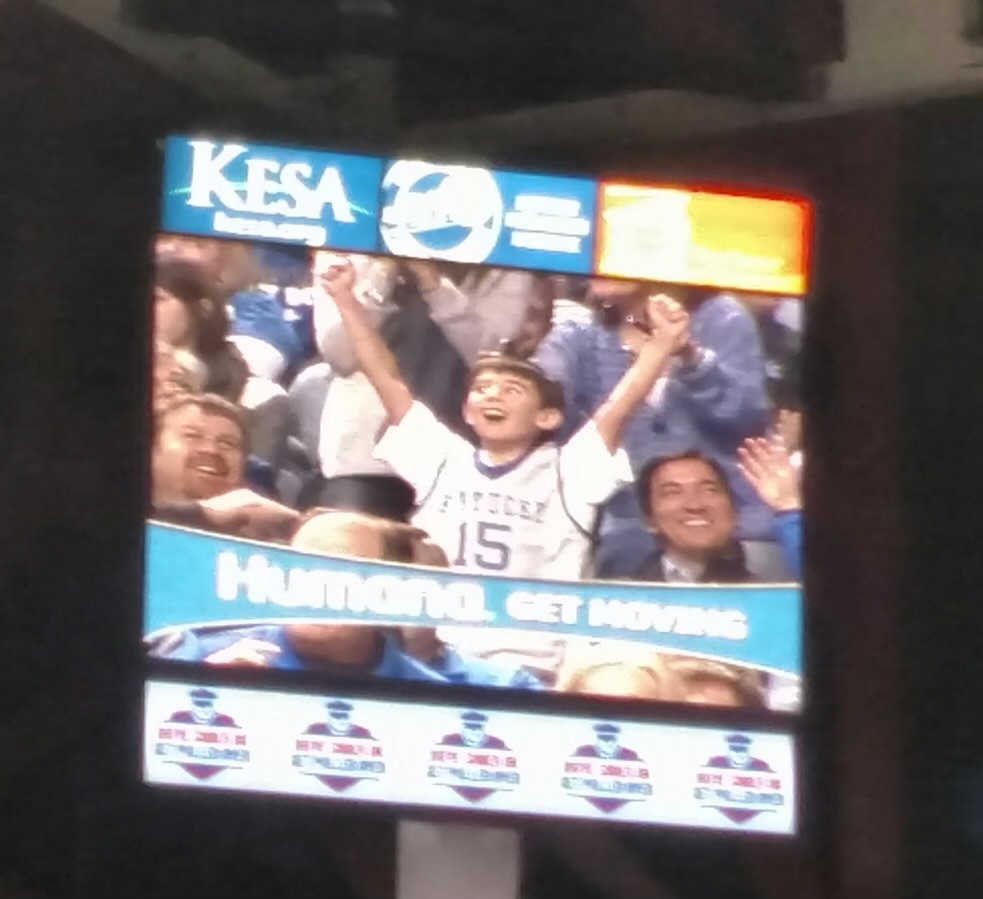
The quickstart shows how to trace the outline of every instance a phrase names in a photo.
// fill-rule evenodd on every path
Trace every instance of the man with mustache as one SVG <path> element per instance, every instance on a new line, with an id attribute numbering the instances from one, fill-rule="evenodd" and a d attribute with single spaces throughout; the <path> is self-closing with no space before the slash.
<path id="1" fill-rule="evenodd" d="M 248 444 L 244 420 L 237 406 L 215 395 L 182 395 L 158 413 L 151 457 L 153 518 L 173 523 L 245 537 L 270 540 L 281 538 L 296 524 L 297 512 L 244 487 Z"/>

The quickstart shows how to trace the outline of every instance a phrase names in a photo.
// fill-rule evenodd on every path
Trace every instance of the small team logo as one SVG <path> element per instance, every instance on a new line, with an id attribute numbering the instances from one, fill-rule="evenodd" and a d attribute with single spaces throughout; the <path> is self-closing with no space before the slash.
<path id="1" fill-rule="evenodd" d="M 520 781 L 517 758 L 502 739 L 487 733 L 488 716 L 478 711 L 466 711 L 461 716 L 461 727 L 459 731 L 446 735 L 430 750 L 428 776 L 431 782 L 448 786 L 469 802 L 477 803 L 497 791 L 517 789 Z"/>
<path id="2" fill-rule="evenodd" d="M 353 705 L 343 700 L 332 700 L 326 703 L 327 716 L 324 720 L 316 722 L 307 727 L 302 735 L 295 739 L 292 765 L 302 774 L 311 775 L 334 792 L 344 792 L 363 780 L 378 780 L 385 772 L 386 768 L 381 745 L 368 729 L 352 721 Z"/>
<path id="3" fill-rule="evenodd" d="M 595 742 L 579 746 L 566 760 L 561 785 L 570 795 L 582 797 L 603 813 L 613 813 L 632 801 L 647 800 L 652 794 L 649 765 L 633 750 L 620 744 L 619 737 L 621 730 L 617 724 L 604 722 L 594 725 Z"/>
<path id="4" fill-rule="evenodd" d="M 484 169 L 462 166 L 441 166 L 419 161 L 403 160 L 392 164 L 383 181 L 383 205 L 380 225 L 383 242 L 390 252 L 399 255 L 428 258 L 433 257 L 455 262 L 479 263 L 485 261 L 496 246 L 502 232 L 504 213 L 503 198 L 492 174 Z"/>
<path id="5" fill-rule="evenodd" d="M 752 756 L 750 750 L 752 739 L 743 734 L 736 733 L 726 736 L 727 754 L 712 756 L 697 773 L 694 797 L 705 807 L 716 809 L 734 823 L 743 824 L 762 813 L 777 811 L 785 802 L 782 780 L 767 762 Z"/>
<path id="6" fill-rule="evenodd" d="M 205 781 L 230 768 L 240 768 L 250 762 L 249 739 L 232 717 L 216 710 L 215 705 L 219 695 L 207 688 L 197 688 L 190 691 L 191 708 L 173 713 L 166 722 L 158 727 L 154 753 L 167 763 L 176 764 L 197 780 Z"/>

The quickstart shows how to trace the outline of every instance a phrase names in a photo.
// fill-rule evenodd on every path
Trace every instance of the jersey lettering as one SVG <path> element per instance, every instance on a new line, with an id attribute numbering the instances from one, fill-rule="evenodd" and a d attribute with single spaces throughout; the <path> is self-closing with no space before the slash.
<path id="1" fill-rule="evenodd" d="M 489 491 L 462 491 L 446 492 L 439 497 L 438 508 L 442 514 L 487 514 L 542 524 L 548 509 L 548 502 L 524 499 L 512 495 Z"/>
<path id="2" fill-rule="evenodd" d="M 502 571 L 508 568 L 511 558 L 510 544 L 497 538 L 511 536 L 512 528 L 507 525 L 481 521 L 474 523 L 462 522 L 459 527 L 459 539 L 457 556 L 453 565 L 462 567 L 470 566 L 472 557 L 475 566 L 481 569 L 491 571 Z"/>

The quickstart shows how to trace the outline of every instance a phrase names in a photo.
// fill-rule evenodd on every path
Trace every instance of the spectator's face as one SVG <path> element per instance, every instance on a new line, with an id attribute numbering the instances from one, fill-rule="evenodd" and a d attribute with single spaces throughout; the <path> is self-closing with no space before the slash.
<path id="1" fill-rule="evenodd" d="M 658 684 L 649 676 L 630 665 L 604 665 L 590 670 L 579 679 L 576 690 L 577 693 L 621 698 L 660 699 L 664 698 Z"/>
<path id="2" fill-rule="evenodd" d="M 155 316 L 155 337 L 163 343 L 177 347 L 187 347 L 193 343 L 193 332 L 194 324 L 187 305 L 172 294 L 158 286 L 155 290 L 154 312 Z"/>
<path id="3" fill-rule="evenodd" d="M 732 539 L 735 523 L 735 513 L 728 491 L 713 468 L 701 459 L 677 459 L 661 465 L 653 474 L 649 485 L 651 510 L 650 523 L 664 541 L 667 548 L 689 558 L 706 559 L 723 549 Z"/>
<path id="4" fill-rule="evenodd" d="M 759 294 L 747 294 L 740 296 L 740 301 L 750 312 L 764 314 L 773 311 L 779 304 L 780 298 L 775 296 Z"/>
<path id="5" fill-rule="evenodd" d="M 536 292 L 531 299 L 527 307 L 525 317 L 518 333 L 512 342 L 512 352 L 522 358 L 528 358 L 534 353 L 539 344 L 552 327 L 553 300 L 548 294 Z"/>
<path id="6" fill-rule="evenodd" d="M 744 704 L 737 690 L 734 685 L 724 680 L 716 678 L 697 678 L 687 683 L 685 697 L 687 703 L 701 705 L 724 707 L 740 707 Z"/>
<path id="7" fill-rule="evenodd" d="M 224 255 L 226 251 L 224 242 L 207 238 L 197 238 L 182 236 L 160 235 L 156 243 L 156 250 L 158 254 L 171 254 L 197 263 L 202 266 L 209 276 L 217 280 L 222 268 Z"/>
<path id="8" fill-rule="evenodd" d="M 372 658 L 378 647 L 377 632 L 374 627 L 358 624 L 332 624 L 321 622 L 293 622 L 283 627 L 289 639 L 301 656 L 321 659 L 344 665 L 362 665 Z M 300 527 L 290 544 L 296 549 L 319 554 L 374 559 L 384 559 L 384 543 L 380 532 L 360 522 L 353 521 L 343 513 L 325 513 L 312 518 Z"/>
<path id="9" fill-rule="evenodd" d="M 220 495 L 238 487 L 242 484 L 245 460 L 243 433 L 237 423 L 224 415 L 211 412 L 190 403 L 165 415 L 154 451 L 153 470 L 155 489 L 188 500 L 208 499 Z"/>
<path id="10" fill-rule="evenodd" d="M 244 289 L 257 279 L 258 269 L 249 246 L 238 242 L 229 242 L 212 238 L 195 238 L 180 236 L 163 235 L 158 238 L 156 247 L 158 254 L 171 254 L 198 265 L 209 283 L 214 287 L 222 285 L 228 293 Z"/>
<path id="11" fill-rule="evenodd" d="M 158 344 L 154 360 L 153 405 L 155 413 L 163 411 L 170 402 L 180 395 L 200 392 L 202 386 L 199 374 L 186 363 L 191 361 L 183 357 L 190 355 L 185 351 L 175 352 L 174 348 L 163 344 Z"/>
<path id="12" fill-rule="evenodd" d="M 532 381 L 519 374 L 506 370 L 485 369 L 479 372 L 472 381 L 464 408 L 464 419 L 475 431 L 482 447 L 503 446 L 531 441 L 541 432 L 557 427 L 561 419 L 558 410 L 544 409 L 538 389 Z"/>
<path id="13" fill-rule="evenodd" d="M 211 257 L 207 252 L 203 261 L 210 271 L 217 269 L 217 280 L 229 293 L 242 290 L 255 283 L 259 277 L 259 270 L 250 248 L 246 244 L 231 243 L 224 245 L 220 244 L 211 251 Z"/>
<path id="14" fill-rule="evenodd" d="M 313 518 L 300 527 L 291 544 L 296 548 L 328 555 L 338 555 L 369 559 L 384 559 L 384 545 L 381 533 L 364 523 L 352 520 L 343 514 L 324 513 Z"/>
<path id="15" fill-rule="evenodd" d="M 636 282 L 594 278 L 590 280 L 590 293 L 595 299 L 608 306 L 615 306 L 628 305 L 637 301 L 641 288 L 640 282 Z"/>

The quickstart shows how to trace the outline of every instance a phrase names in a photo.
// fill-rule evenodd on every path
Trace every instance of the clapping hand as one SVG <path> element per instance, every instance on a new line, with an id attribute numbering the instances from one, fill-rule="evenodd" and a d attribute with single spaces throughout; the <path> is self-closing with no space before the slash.
<path id="1" fill-rule="evenodd" d="M 651 331 L 648 339 L 662 351 L 671 355 L 679 351 L 689 344 L 689 315 L 683 306 L 677 301 L 665 294 L 659 294 L 648 299 L 647 308 L 647 316 Z"/>
<path id="2" fill-rule="evenodd" d="M 429 260 L 407 259 L 404 263 L 405 268 L 411 273 L 421 294 L 426 294 L 436 289 L 440 284 L 440 273 L 435 263 Z"/>
<path id="3" fill-rule="evenodd" d="M 791 511 L 801 509 L 802 503 L 798 473 L 792 465 L 784 442 L 779 436 L 770 439 L 762 438 L 748 438 L 737 451 L 738 467 L 744 477 L 754 488 L 766 505 L 776 512 Z"/>
<path id="4" fill-rule="evenodd" d="M 336 300 L 340 296 L 346 296 L 352 293 L 356 278 L 355 268 L 349 256 L 339 254 L 332 257 L 328 263 L 321 271 L 319 275 L 320 284 L 326 293 Z"/>

